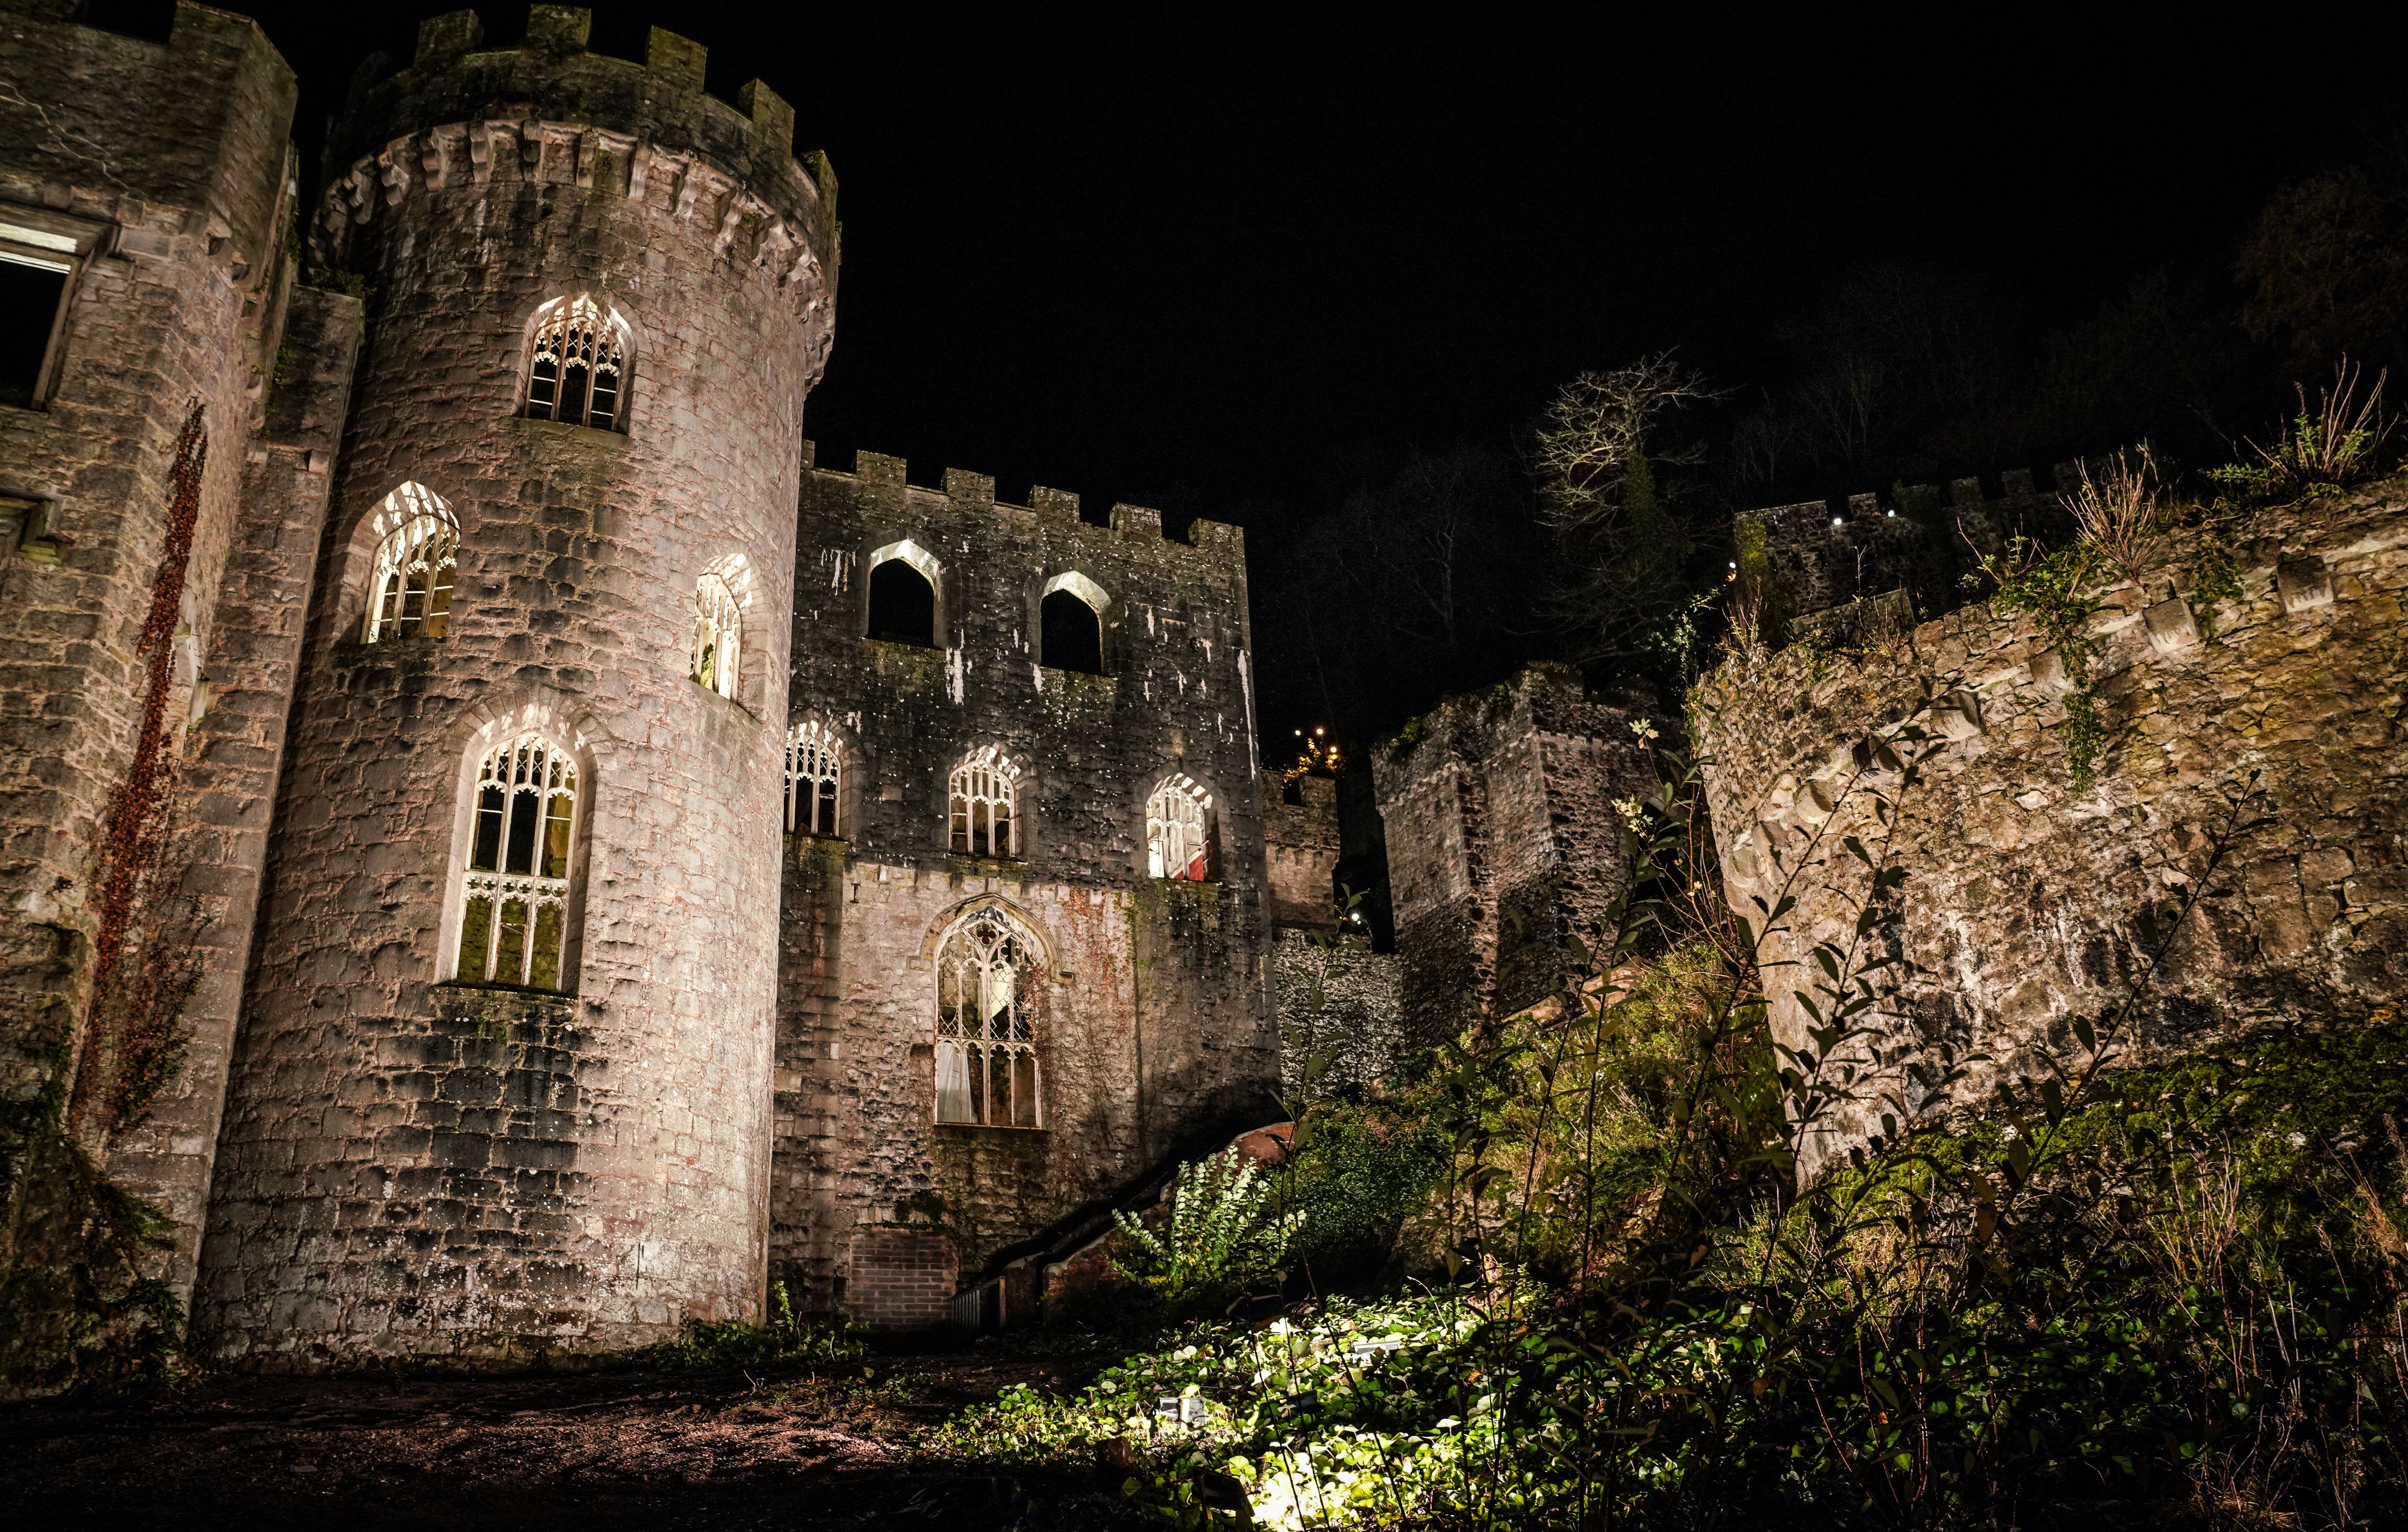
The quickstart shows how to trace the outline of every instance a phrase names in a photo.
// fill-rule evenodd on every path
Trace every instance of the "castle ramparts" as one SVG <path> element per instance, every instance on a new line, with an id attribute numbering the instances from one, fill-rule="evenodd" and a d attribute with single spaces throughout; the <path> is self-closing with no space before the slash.
<path id="1" fill-rule="evenodd" d="M 1731 908 L 1763 933 L 1773 1032 L 1784 1046 L 1821 1055 L 1799 993 L 1822 973 L 1812 952 L 1826 944 L 1845 972 L 1863 968 L 1881 999 L 1870 1030 L 1818 1061 L 1827 1083 L 1862 1069 L 1844 1104 L 1801 1152 L 1808 1170 L 1874 1130 L 1880 1113 L 1984 1106 L 2000 1084 L 2035 1083 L 2090 1061 L 2091 1041 L 2128 1063 L 2268 1027 L 2360 1023 L 2408 990 L 2408 758 L 2401 750 L 2403 598 L 2408 598 L 2408 481 L 2393 479 L 2345 497 L 2254 512 L 2232 530 L 2240 594 L 2210 605 L 2181 561 L 2106 589 L 2090 628 L 2089 689 L 2026 618 L 1974 605 L 1839 651 L 1809 645 L 1727 665 L 1695 693 L 1698 741 Z M 2075 696 L 2087 697 L 2101 723 L 2093 781 L 2078 780 Z M 1870 897 L 1871 867 L 1852 847 L 1906 874 L 1893 894 Z M 1969 1072 L 1936 1095 L 1928 1081 L 1953 1064 Z M 1875 918 L 1860 939 L 1856 923 L 1870 898 Z"/>

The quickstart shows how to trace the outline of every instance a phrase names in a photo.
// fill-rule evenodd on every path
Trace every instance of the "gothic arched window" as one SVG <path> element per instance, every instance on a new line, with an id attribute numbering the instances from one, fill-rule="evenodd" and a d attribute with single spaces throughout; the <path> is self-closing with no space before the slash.
<path id="1" fill-rule="evenodd" d="M 567 988 L 565 960 L 578 807 L 577 771 L 571 752 L 541 734 L 529 731 L 484 755 L 475 780 L 455 977 L 547 990 Z"/>
<path id="2" fill-rule="evenodd" d="M 997 746 L 986 746 L 974 752 L 953 770 L 949 784 L 951 849 L 954 853 L 986 857 L 1010 858 L 1020 855 L 1017 799 L 1020 771 Z"/>
<path id="3" fill-rule="evenodd" d="M 796 724 L 789 735 L 785 771 L 785 829 L 787 833 L 832 837 L 838 835 L 839 796 L 841 786 L 841 750 L 833 734 L 814 719 Z"/>
<path id="4" fill-rule="evenodd" d="M 1031 1128 L 1041 1125 L 1036 1031 L 1029 995 L 1022 993 L 1032 967 L 1030 941 L 1001 915 L 990 909 L 972 916 L 948 934 L 939 947 L 935 1047 L 935 1122 Z"/>
<path id="5" fill-rule="evenodd" d="M 529 339 L 529 359 L 522 413 L 528 418 L 557 421 L 609 430 L 624 431 L 631 345 L 629 327 L 617 313 L 584 294 L 552 301 L 538 311 Z"/>
<path id="6" fill-rule="evenodd" d="M 361 634 L 363 642 L 418 637 L 439 638 L 446 635 L 459 548 L 458 523 L 442 499 L 413 480 L 394 489 L 380 508 L 375 521 L 385 530 L 373 562 L 368 604 Z"/>
<path id="7" fill-rule="evenodd" d="M 697 580 L 689 671 L 697 682 L 732 700 L 737 696 L 739 670 L 741 622 L 738 602 L 726 580 L 716 573 L 704 575 Z"/>
<path id="8" fill-rule="evenodd" d="M 1085 576 L 1069 571 L 1047 581 L 1040 601 L 1039 628 L 1039 661 L 1046 667 L 1099 675 L 1104 673 L 1102 637 L 1105 612 L 1111 602 L 1107 594 Z"/>
<path id="9" fill-rule="evenodd" d="M 1201 786 L 1184 775 L 1174 775 L 1158 785 L 1147 804 L 1147 840 L 1150 875 L 1154 878 L 1203 881 L 1211 878 L 1211 797 Z"/>
<path id="10" fill-rule="evenodd" d="M 868 555 L 867 637 L 880 641 L 938 648 L 942 566 L 931 553 L 908 538 L 878 549 Z"/>

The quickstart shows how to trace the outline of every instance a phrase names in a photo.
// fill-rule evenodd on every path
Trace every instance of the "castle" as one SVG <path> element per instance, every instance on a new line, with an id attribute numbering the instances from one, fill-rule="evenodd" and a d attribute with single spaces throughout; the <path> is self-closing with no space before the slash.
<path id="1" fill-rule="evenodd" d="M 43 323 L 9 330 L 0 430 L 6 751 L 0 757 L 0 991 L 8 1278 L 19 1363 L 51 1344 L 38 1290 L 72 1262 L 44 1243 L 87 1169 L 163 1212 L 151 1275 L 188 1313 L 196 1355 L 272 1369 L 411 1355 L 493 1361 L 608 1351 L 673 1337 L 685 1320 L 758 1319 L 777 1281 L 798 1307 L 891 1328 L 942 1323 L 957 1296 L 1171 1160 L 1279 1116 L 1271 952 L 1279 925 L 1324 922 L 1333 835 L 1308 813 L 1275 888 L 1256 746 L 1241 534 L 1206 522 L 1172 541 L 1153 511 L 1122 505 L 1099 526 L 1057 491 L 998 506 L 988 479 L 949 470 L 936 491 L 873 453 L 841 473 L 815 464 L 801 416 L 834 336 L 840 237 L 831 167 L 793 149 L 793 110 L 758 81 L 728 106 L 704 93 L 702 48 L 656 29 L 642 64 L 589 54 L 586 11 L 537 6 L 523 41 L 493 49 L 470 11 L 424 21 L 414 58 L 337 125 L 322 192 L 298 181 L 292 73 L 250 20 L 183 3 L 164 46 L 76 25 L 64 0 L 7 0 L 0 74 L 57 93 L 0 101 L 0 273 Z"/>

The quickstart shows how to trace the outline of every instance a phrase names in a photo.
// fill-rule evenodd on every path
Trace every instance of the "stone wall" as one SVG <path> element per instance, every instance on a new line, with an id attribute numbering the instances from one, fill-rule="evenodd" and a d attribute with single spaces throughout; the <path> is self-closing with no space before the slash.
<path id="1" fill-rule="evenodd" d="M 890 1272 L 882 1250 L 925 1251 L 918 1237 L 933 1230 L 952 1241 L 964 1282 L 1115 1195 L 1174 1152 L 1274 1116 L 1279 1048 L 1268 1000 L 1269 895 L 1254 734 L 1242 540 L 1236 529 L 1197 523 L 1190 544 L 1165 539 L 1154 511 L 1116 507 L 1109 528 L 1081 521 L 1075 497 L 1039 489 L 1026 508 L 996 504 L 988 479 L 948 470 L 942 493 L 910 485 L 901 461 L 863 452 L 853 475 L 817 469 L 808 477 L 797 548 L 793 719 L 830 730 L 845 755 L 840 838 L 794 837 L 784 892 L 772 1266 L 802 1305 L 890 1326 L 937 1322 L 915 1306 L 926 1281 L 921 1253 Z M 985 907 L 1001 910 L 1042 953 L 1028 981 L 1038 1024 L 1043 1126 L 1032 1129 L 934 1123 L 935 950 L 952 923 Z M 968 753 L 995 745 L 1023 772 L 1018 857 L 958 856 L 948 845 L 948 776 Z M 1153 879 L 1146 858 L 1146 800 L 1172 775 L 1197 781 L 1212 796 L 1218 863 L 1206 883 Z M 867 638 L 870 554 L 908 538 L 936 570 L 940 649 Z M 1048 667 L 1036 646 L 1043 586 L 1072 572 L 1104 593 L 1102 676 Z"/>
<path id="2" fill-rule="evenodd" d="M 684 1319 L 758 1318 L 764 1298 L 783 731 L 801 410 L 829 338 L 833 184 L 790 154 L 791 110 L 757 83 L 738 112 L 701 95 L 702 50 L 656 31 L 649 66 L 582 54 L 586 13 L 538 6 L 522 47 L 483 53 L 466 12 L 425 23 L 415 66 L 378 88 L 336 141 L 379 147 L 337 175 L 311 220 L 313 248 L 369 285 L 368 337 L 316 571 L 252 993 L 227 1110 L 194 1327 L 208 1355 L 275 1368 L 404 1353 L 492 1360 L 625 1347 L 672 1336 Z M 539 726 L 574 755 L 580 817 L 563 995 L 524 995 L 453 982 L 447 963 L 468 833 L 470 776 L 482 752 Z M 594 294 L 631 327 L 631 377 L 624 432 L 519 417 L 535 310 L 570 294 Z M 406 481 L 441 496 L 462 529 L 449 635 L 360 641 L 380 504 Z M 742 680 L 732 700 L 691 679 L 696 578 L 727 569 L 743 609 Z"/>
<path id="3" fill-rule="evenodd" d="M 293 74 L 251 21 L 182 4 L 165 45 L 64 23 L 65 7 L 10 3 L 0 34 L 0 78 L 26 87 L 0 98 L 0 238 L 71 264 L 51 367 L 30 408 L 0 406 L 0 498 L 10 509 L 0 578 L 0 1131 L 1 1388 L 47 1385 L 62 1317 L 42 1295 L 86 1294 L 111 1263 L 82 1230 L 26 1228 L 22 1217 L 62 1216 L 59 1181 L 87 1174 L 42 1146 L 64 1128 L 106 1176 L 167 1215 L 167 1242 L 141 1260 L 180 1300 L 189 1293 L 256 891 L 265 793 L 272 791 L 299 596 L 291 578 L 295 545 L 313 542 L 355 343 L 356 305 L 294 288 Z M 178 444 L 188 426 L 205 461 L 188 521 L 177 507 Z M 19 1267 L 19 1253 L 38 1250 L 87 1268 L 45 1272 Z"/>
<path id="4" fill-rule="evenodd" d="M 1307 774 L 1289 780 L 1277 771 L 1264 774 L 1261 789 L 1265 815 L 1268 865 L 1274 923 L 1281 929 L 1330 930 L 1338 924 L 1335 879 L 1340 850 L 1336 779 Z"/>
<path id="5" fill-rule="evenodd" d="M 1372 766 L 1387 846 L 1406 1038 L 1421 1047 L 1454 1034 L 1485 1009 L 1516 1009 L 1549 995 L 1565 977 L 1569 937 L 1592 944 L 1627 879 L 1614 798 L 1652 789 L 1658 776 L 1651 752 L 1630 727 L 1638 715 L 1586 698 L 1576 673 L 1534 666 L 1493 691 L 1452 698 L 1373 751 Z"/>
<path id="6" fill-rule="evenodd" d="M 1364 939 L 1296 930 L 1279 931 L 1273 949 L 1273 982 L 1283 1050 L 1282 1064 L 1283 1100 L 1293 1109 L 1329 1096 L 1357 1101 L 1379 1096 L 1408 1054 L 1399 989 L 1401 960 L 1394 953 L 1376 953 Z M 1303 1076 L 1312 1063 L 1326 1056 L 1327 1061 L 1318 1077 L 1309 1081 Z"/>
<path id="7" fill-rule="evenodd" d="M 2352 1024 L 2408 992 L 2408 752 L 2403 752 L 2403 592 L 2408 592 L 2408 481 L 2394 480 L 2336 500 L 2254 513 L 2237 529 L 2242 596 L 2203 612 L 2179 572 L 2110 587 L 2097 620 L 2096 696 L 2108 738 L 2092 787 L 2073 788 L 2064 741 L 2068 677 L 2028 621 L 1972 606 L 1866 651 L 1831 658 L 1802 647 L 1710 677 L 1691 699 L 1731 907 L 1759 923 L 1784 895 L 1799 901 L 1767 938 L 1773 1031 L 1784 1046 L 1805 1047 L 1808 1020 L 1795 995 L 1817 941 L 1849 946 L 1870 874 L 1844 839 L 1907 872 L 1862 950 L 1902 961 L 1884 974 L 1873 1028 L 1831 1067 L 1881 1052 L 1870 1081 L 1805 1154 L 1808 1170 L 1866 1132 L 1889 1092 L 1914 1111 L 1983 1102 L 1997 1085 L 2083 1061 L 2073 1026 L 2127 1018 L 2111 1041 L 2126 1063 L 2266 1026 Z M 1928 751 L 1914 786 L 1851 746 L 1887 737 L 1900 752 Z M 1914 1082 L 1906 1067 L 1938 1065 L 1946 1050 L 1971 1072 L 1944 1100 Z M 1897 799 L 1894 831 L 1874 815 L 1879 795 Z"/>

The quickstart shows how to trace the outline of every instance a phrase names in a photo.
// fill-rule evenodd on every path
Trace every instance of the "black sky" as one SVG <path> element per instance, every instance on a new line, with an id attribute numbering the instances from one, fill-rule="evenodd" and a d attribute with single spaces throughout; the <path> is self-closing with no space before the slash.
<path id="1" fill-rule="evenodd" d="M 1369 438 L 1439 446 L 1458 438 L 1502 439 L 1570 374 L 1672 345 L 1721 379 L 1746 386 L 1771 364 L 1766 331 L 1850 265 L 1897 256 L 2000 275 L 2052 322 L 2077 319 L 2142 269 L 2226 247 L 2270 189 L 2350 151 L 2359 110 L 2394 67 L 2379 36 L 2333 35 L 2309 58 L 2280 30 L 2245 34 L 2190 12 L 2177 35 L 2102 35 L 2096 13 L 1934 7 L 1843 22 L 1836 7 L 1775 24 L 1731 7 L 1565 12 L 1143 8 L 971 11 L 892 6 L 688 4 L 597 7 L 594 50 L 638 58 L 654 22 L 707 44 L 716 94 L 758 74 L 797 106 L 798 141 L 828 150 L 840 179 L 845 237 L 837 351 L 808 418 L 824 462 L 844 465 L 857 446 L 908 456 L 924 483 L 949 465 L 993 473 L 1014 498 L 1033 480 L 1084 493 L 1092 518 L 1115 498 L 1240 514 L 1247 499 L 1302 505 L 1329 450 Z M 235 2 L 262 21 L 304 80 L 296 138 L 310 157 L 354 67 L 373 49 L 408 57 L 421 8 Z M 522 36 L 523 6 L 484 7 L 489 41 Z M 95 0 L 136 12 L 157 0 Z"/>

